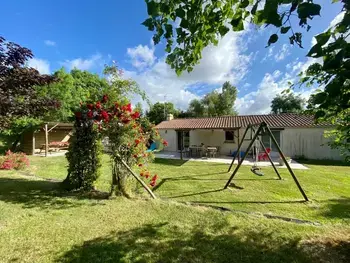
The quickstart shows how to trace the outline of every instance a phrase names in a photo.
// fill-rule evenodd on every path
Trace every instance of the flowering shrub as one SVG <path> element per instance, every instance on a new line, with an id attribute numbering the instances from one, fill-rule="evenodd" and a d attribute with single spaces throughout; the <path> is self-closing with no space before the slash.
<path id="1" fill-rule="evenodd" d="M 126 180 L 130 175 L 120 160 L 125 161 L 129 167 L 136 166 L 141 168 L 140 174 L 151 187 L 155 186 L 158 176 L 156 175 L 151 176 L 147 168 L 147 163 L 153 159 L 153 153 L 146 152 L 147 148 L 146 145 L 151 141 L 159 140 L 159 134 L 147 120 L 140 118 L 139 112 L 133 111 L 130 103 L 126 100 L 115 102 L 109 101 L 108 95 L 104 95 L 100 102 L 82 104 L 80 109 L 75 114 L 75 123 L 76 130 L 85 127 L 91 127 L 87 131 L 80 135 L 76 133 L 76 136 L 87 136 L 87 134 L 95 134 L 90 140 L 82 139 L 84 143 L 81 143 L 76 151 L 83 151 L 79 148 L 85 148 L 89 149 L 93 143 L 92 139 L 97 140 L 97 138 L 109 137 L 109 152 L 112 162 L 112 184 L 111 191 L 125 196 L 129 196 L 126 187 Z M 79 174 L 76 163 L 72 163 L 69 173 L 76 173 L 75 177 L 82 178 L 86 175 Z M 85 165 L 83 170 L 88 168 Z M 161 142 L 166 145 L 166 141 Z"/>
<path id="2" fill-rule="evenodd" d="M 0 169 L 6 170 L 10 170 L 14 169 L 19 170 L 23 169 L 29 166 L 29 160 L 25 153 L 14 153 L 9 150 L 6 153 L 6 155 L 4 157 L 0 158 Z"/>

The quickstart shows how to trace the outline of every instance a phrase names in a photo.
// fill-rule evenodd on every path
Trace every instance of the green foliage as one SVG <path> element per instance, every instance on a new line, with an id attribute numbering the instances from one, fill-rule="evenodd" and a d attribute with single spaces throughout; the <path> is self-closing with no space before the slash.
<path id="1" fill-rule="evenodd" d="M 74 69 L 68 74 L 63 68 L 54 73 L 54 75 L 59 81 L 51 85 L 36 87 L 41 96 L 45 96 L 55 98 L 60 101 L 60 106 L 57 110 L 48 112 L 44 119 L 51 121 L 67 121 L 72 118 L 75 108 L 79 107 L 80 102 L 89 100 L 94 101 L 102 97 L 103 94 L 108 91 L 110 87 L 106 79 L 102 78 L 95 74 L 85 71 Z"/>
<path id="2" fill-rule="evenodd" d="M 123 97 L 125 98 L 128 97 L 129 99 L 136 95 L 140 96 L 141 98 L 149 104 L 149 101 L 146 94 L 138 85 L 134 80 L 130 79 L 126 79 L 122 78 L 123 72 L 114 64 L 111 65 L 107 65 L 104 70 L 104 73 L 109 82 L 109 86 L 108 91 L 104 90 L 102 94 L 109 94 L 109 99 L 112 101 L 116 101 Z"/>
<path id="3" fill-rule="evenodd" d="M 344 1 L 344 9 L 343 7 L 344 17 L 340 22 L 325 32 L 316 36 L 316 43 L 311 49 L 308 54 L 309 57 L 322 59 L 322 63 L 315 63 L 309 67 L 306 71 L 301 74 L 300 84 L 308 86 L 319 86 L 323 87 L 310 97 L 308 105 L 309 111 L 315 114 L 319 122 L 325 120 L 334 124 L 336 128 L 326 135 L 332 139 L 329 143 L 331 147 L 340 149 L 345 157 L 350 161 L 350 121 L 349 117 L 350 101 L 350 65 L 349 61 L 350 55 L 350 45 L 349 41 L 350 29 L 350 5 L 349 1 Z"/>
<path id="4" fill-rule="evenodd" d="M 144 114 L 143 108 L 141 103 L 139 102 L 135 105 L 134 110 L 140 113 L 140 116 L 143 116 Z"/>
<path id="5" fill-rule="evenodd" d="M 42 120 L 25 116 L 21 117 L 20 117 L 12 119 L 8 122 L 7 128 L 0 130 L 0 137 L 3 142 L 6 146 L 7 149 L 16 150 L 16 147 L 20 140 L 21 136 L 23 133 L 36 130 L 42 123 Z"/>
<path id="6" fill-rule="evenodd" d="M 68 190 L 78 189 L 91 190 L 94 188 L 94 183 L 100 174 L 102 146 L 97 128 L 92 121 L 85 122 L 80 119 L 76 119 L 74 126 L 74 131 L 66 157 L 69 163 L 68 170 L 68 175 L 63 182 L 63 187 Z"/>
<path id="7" fill-rule="evenodd" d="M 166 120 L 167 114 L 173 114 L 175 118 L 176 117 L 178 112 L 173 103 L 169 102 L 161 103 L 163 102 L 158 102 L 154 104 L 150 106 L 150 108 L 146 115 L 150 121 L 151 122 L 157 125 L 158 124 L 163 121 Z"/>
<path id="8" fill-rule="evenodd" d="M 281 34 L 285 34 L 291 31 L 290 40 L 291 44 L 296 44 L 302 47 L 302 33 L 291 30 L 290 16 L 294 15 L 298 17 L 300 27 L 306 27 L 307 31 L 312 27 L 307 23 L 314 17 L 320 15 L 321 6 L 308 0 L 269 0 L 265 1 L 259 0 L 244 0 L 240 1 L 234 0 L 218 0 L 210 2 L 199 0 L 190 1 L 186 0 L 173 0 L 165 1 L 145 0 L 149 17 L 142 23 L 149 30 L 154 32 L 153 40 L 156 45 L 164 38 L 166 42 L 167 62 L 179 75 L 183 70 L 192 71 L 194 66 L 199 63 L 203 48 L 211 44 L 216 45 L 220 39 L 226 35 L 230 30 L 235 31 L 240 31 L 244 30 L 244 22 L 250 22 L 258 25 L 273 26 L 281 28 Z M 273 34 L 268 41 L 268 45 L 278 42 L 278 34 Z M 175 28 L 176 20 L 181 21 Z M 177 45 L 173 45 L 176 41 Z"/>
<path id="9" fill-rule="evenodd" d="M 187 111 L 191 117 L 201 117 L 205 116 L 205 106 L 202 102 L 202 101 L 197 99 L 193 99 L 190 103 Z"/>
<path id="10" fill-rule="evenodd" d="M 33 54 L 29 49 L 22 47 L 15 43 L 11 42 L 7 42 L 4 38 L 0 36 L 0 129 L 9 128 L 11 120 L 23 116 L 40 118 L 50 109 L 57 108 L 57 101 L 46 97 L 39 97 L 35 89 L 35 86 L 40 85 L 44 85 L 51 83 L 55 80 L 52 76 L 46 75 L 41 75 L 36 69 L 27 67 L 26 64 L 29 59 L 33 58 Z"/>
<path id="11" fill-rule="evenodd" d="M 222 92 L 220 93 L 215 90 L 205 95 L 202 100 L 195 99 L 191 101 L 188 110 L 189 115 L 193 117 L 212 117 L 219 116 L 232 115 L 236 114 L 233 107 L 237 96 L 237 88 L 229 83 L 230 82 L 225 82 L 222 87 Z"/>
<path id="12" fill-rule="evenodd" d="M 295 95 L 292 93 L 287 93 L 289 94 L 278 95 L 272 100 L 271 105 L 271 110 L 274 114 L 281 113 L 295 113 L 303 111 L 304 106 L 306 101 L 299 96 Z"/>

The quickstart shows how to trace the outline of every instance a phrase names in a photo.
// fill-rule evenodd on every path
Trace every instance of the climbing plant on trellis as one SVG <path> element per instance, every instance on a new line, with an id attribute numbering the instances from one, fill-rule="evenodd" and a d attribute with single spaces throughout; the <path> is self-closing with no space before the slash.
<path id="1" fill-rule="evenodd" d="M 107 151 L 111 159 L 112 169 L 112 180 L 110 193 L 130 197 L 130 193 L 127 187 L 127 182 L 130 177 L 135 177 L 151 195 L 155 197 L 149 187 L 154 187 L 158 178 L 158 174 L 152 174 L 148 169 L 148 163 L 154 159 L 152 152 L 147 152 L 147 144 L 151 141 L 158 141 L 166 145 L 166 141 L 160 139 L 158 132 L 146 120 L 141 120 L 139 112 L 133 111 L 130 103 L 126 99 L 116 102 L 112 102 L 108 100 L 108 95 L 104 95 L 100 102 L 82 104 L 80 109 L 75 114 L 75 134 L 73 142 L 67 155 L 69 163 L 68 175 L 65 182 L 69 189 L 76 189 L 83 188 L 88 190 L 93 188 L 93 184 L 99 175 L 98 169 L 101 165 L 99 140 L 106 137 L 108 138 Z M 133 166 L 138 166 L 140 170 L 140 175 L 142 179 L 131 170 Z"/>

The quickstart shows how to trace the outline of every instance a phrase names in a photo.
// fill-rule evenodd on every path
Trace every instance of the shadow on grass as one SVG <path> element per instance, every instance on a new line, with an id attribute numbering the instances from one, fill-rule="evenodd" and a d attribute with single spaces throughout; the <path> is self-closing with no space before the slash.
<path id="1" fill-rule="evenodd" d="M 299 159 L 301 160 L 296 159 L 297 162 L 303 164 L 315 165 L 330 166 L 350 166 L 350 162 L 348 162 L 337 160 L 307 160 Z"/>
<path id="2" fill-rule="evenodd" d="M 342 197 L 344 198 L 327 200 L 326 208 L 326 212 L 322 213 L 322 215 L 327 217 L 334 218 L 350 219 L 350 198 L 348 197 Z"/>
<path id="3" fill-rule="evenodd" d="M 199 195 L 210 193 L 220 192 L 224 190 L 223 188 L 219 189 L 205 191 L 194 193 L 180 195 L 176 196 L 171 196 L 167 198 L 171 198 L 169 199 L 173 198 L 176 198 L 185 197 Z"/>
<path id="4" fill-rule="evenodd" d="M 153 189 L 153 191 L 155 191 L 161 187 L 164 183 L 172 181 L 212 181 L 227 181 L 227 179 L 215 178 L 196 178 L 199 176 L 205 176 L 216 175 L 225 174 L 225 172 L 220 172 L 218 173 L 214 173 L 202 174 L 190 176 L 184 176 L 167 178 L 163 178 Z"/>
<path id="5" fill-rule="evenodd" d="M 187 162 L 188 160 L 171 159 L 159 158 L 155 158 L 154 163 L 157 164 L 166 165 L 177 166 L 181 166 Z"/>
<path id="6" fill-rule="evenodd" d="M 160 262 L 164 263 L 189 262 L 260 262 L 264 263 L 291 262 L 347 262 L 350 249 L 350 243 L 343 241 L 337 243 L 325 244 L 316 241 L 305 243 L 296 238 L 280 236 L 271 230 L 260 231 L 252 229 L 244 231 L 234 228 L 223 234 L 212 231 L 216 234 L 208 234 L 199 227 L 184 230 L 180 227 L 170 226 L 166 224 L 148 225 L 123 232 L 113 232 L 105 236 L 86 241 L 81 245 L 76 245 L 70 250 L 56 259 L 55 263 L 94 262 L 103 262 L 107 263 L 114 262 Z"/>
<path id="7" fill-rule="evenodd" d="M 92 191 L 90 194 L 72 193 L 60 190 L 61 182 L 46 180 L 29 180 L 17 178 L 8 178 L 0 177 L 0 201 L 18 204 L 22 204 L 24 208 L 32 208 L 37 207 L 43 209 L 65 209 L 81 205 L 83 204 L 77 200 L 84 199 L 103 199 L 93 195 Z M 90 205 L 96 205 L 96 203 Z"/>

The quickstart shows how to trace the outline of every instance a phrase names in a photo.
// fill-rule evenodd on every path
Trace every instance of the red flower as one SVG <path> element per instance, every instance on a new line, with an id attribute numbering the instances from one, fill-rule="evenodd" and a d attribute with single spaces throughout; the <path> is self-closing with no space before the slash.
<path id="1" fill-rule="evenodd" d="M 115 109 L 119 109 L 119 104 L 117 103 L 115 103 Z"/>
<path id="2" fill-rule="evenodd" d="M 135 113 L 131 114 L 132 119 L 136 119 L 140 117 L 140 113 L 138 112 L 133 112 Z"/>
<path id="3" fill-rule="evenodd" d="M 87 103 L 87 107 L 89 110 L 93 110 L 94 109 L 94 105 L 90 103 L 88 105 Z"/>
<path id="4" fill-rule="evenodd" d="M 107 95 L 103 95 L 102 102 L 102 103 L 106 103 L 108 100 L 108 96 Z"/>
<path id="5" fill-rule="evenodd" d="M 141 141 L 139 139 L 135 139 L 135 141 L 136 147 Z"/>
<path id="6" fill-rule="evenodd" d="M 93 119 L 93 113 L 94 112 L 90 111 L 87 113 L 87 117 L 91 119 L 92 117 Z"/>
<path id="7" fill-rule="evenodd" d="M 109 116 L 107 112 L 106 111 L 102 111 L 101 114 L 101 115 L 104 120 L 104 121 L 108 122 L 109 120 Z"/>
<path id="8" fill-rule="evenodd" d="M 122 121 L 124 124 L 128 124 L 131 120 L 126 118 L 123 118 Z"/>
<path id="9" fill-rule="evenodd" d="M 124 111 L 131 112 L 132 110 L 131 104 L 129 102 L 128 104 L 123 106 L 122 109 Z"/>
<path id="10" fill-rule="evenodd" d="M 96 104 L 96 109 L 101 109 L 101 103 L 98 101 Z"/>
<path id="11" fill-rule="evenodd" d="M 82 113 L 80 112 L 75 112 L 75 115 L 77 119 L 81 119 L 82 115 Z"/>
<path id="12" fill-rule="evenodd" d="M 133 157 L 136 158 L 138 157 L 137 154 L 134 154 Z"/>
<path id="13" fill-rule="evenodd" d="M 142 167 L 144 165 L 140 163 L 140 164 L 137 165 L 140 167 Z"/>
<path id="14" fill-rule="evenodd" d="M 150 175 L 150 173 L 148 172 L 146 172 L 145 177 L 148 179 Z"/>
<path id="15" fill-rule="evenodd" d="M 142 172 L 140 172 L 140 176 L 143 177 L 144 175 L 144 173 Z"/>
<path id="16" fill-rule="evenodd" d="M 150 184 L 150 186 L 154 187 L 156 185 L 156 181 L 158 178 L 159 177 L 155 174 L 152 178 Z"/>
<path id="17" fill-rule="evenodd" d="M 162 140 L 164 141 L 162 142 L 164 146 L 168 146 L 168 142 L 166 140 Z"/>
<path id="18" fill-rule="evenodd" d="M 156 174 L 152 177 L 151 181 L 156 181 L 158 179 L 158 175 Z"/>

